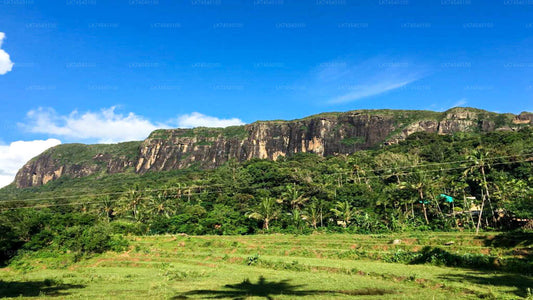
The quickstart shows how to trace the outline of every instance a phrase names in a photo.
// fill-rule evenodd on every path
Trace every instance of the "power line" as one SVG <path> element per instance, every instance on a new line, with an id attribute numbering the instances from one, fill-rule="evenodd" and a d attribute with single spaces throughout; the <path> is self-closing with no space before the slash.
<path id="1" fill-rule="evenodd" d="M 471 162 L 471 160 L 460 160 L 458 161 L 443 162 L 437 163 L 431 163 L 406 166 L 391 167 L 387 168 L 374 169 L 370 169 L 369 171 L 374 172 L 386 171 L 391 170 L 405 169 L 416 168 L 420 168 L 437 165 L 443 165 L 460 163 Z M 507 158 L 511 158 L 527 156 L 533 156 L 533 153 L 526 153 L 528 154 L 523 154 L 506 156 L 488 157 L 484 159 L 486 160 L 494 160 Z M 347 173 L 345 172 L 339 172 L 337 173 L 330 173 L 332 174 Z"/>
<path id="2" fill-rule="evenodd" d="M 446 171 L 450 170 L 465 169 L 465 167 L 456 167 L 452 168 L 445 168 L 430 170 L 414 171 L 395 174 L 383 174 L 379 175 L 361 176 L 358 178 L 377 178 L 386 177 L 397 176 L 395 175 L 401 176 L 418 173 L 429 173 Z M 508 162 L 496 163 L 491 164 L 493 165 L 503 165 L 514 164 L 518 163 L 527 162 L 527 160 L 524 160 L 520 161 Z"/>
<path id="3" fill-rule="evenodd" d="M 100 201 L 84 202 L 77 202 L 63 203 L 49 204 L 28 206 L 24 206 L 8 208 L 3 208 L 2 211 L 12 210 L 26 208 L 40 208 L 60 206 L 82 205 L 111 202 L 123 201 L 126 199 L 111 199 L 109 200 Z M 415 173 L 423 173 L 438 172 L 446 170 L 463 169 L 465 167 L 455 167 L 457 168 L 452 168 L 420 171 L 408 172 L 398 175 L 407 175 Z M 181 194 L 180 197 L 187 197 L 191 195 L 212 194 L 215 192 L 205 191 L 204 192 L 194 193 Z M 362 176 L 359 178 L 370 178 L 391 177 L 387 173 L 382 175 L 366 176 Z M 496 163 L 492 165 L 501 165 L 512 164 L 516 163 L 527 162 L 526 160 L 521 161 Z M 145 199 L 151 199 L 151 197 L 144 196 L 136 199 L 138 200 Z M 25 201 L 23 200 L 12 200 L 12 202 L 19 201 Z M 146 190 L 149 191 L 157 191 L 155 190 Z M 161 190 L 166 190 L 164 189 L 158 189 Z"/>
<path id="4" fill-rule="evenodd" d="M 85 196 L 86 197 L 90 196 L 91 197 L 97 197 L 111 195 L 121 195 L 130 191 L 129 189 L 125 191 L 117 192 L 113 192 L 94 194 L 83 194 L 63 196 L 59 196 L 47 197 L 27 199 L 11 200 L 6 200 L 0 201 L 0 203 L 12 202 L 29 201 L 54 200 L 59 198 L 63 199 L 68 198 L 73 198 Z M 216 184 L 214 185 L 195 186 L 185 187 L 173 187 L 156 189 L 130 190 L 140 193 L 147 192 L 170 191 L 176 190 L 177 191 L 185 191 L 193 189 L 204 188 L 204 187 L 223 186 L 222 184 Z"/>
<path id="5" fill-rule="evenodd" d="M 115 192 L 92 194 L 88 193 L 75 195 L 64 196 L 60 197 L 56 196 L 27 199 L 5 200 L 0 202 L 0 203 L 11 202 L 30 201 L 53 200 L 59 198 L 95 197 L 110 195 L 121 195 L 129 191 L 122 191 L 120 192 Z M 138 192 L 150 192 L 179 190 L 187 190 L 220 186 L 225 186 L 222 184 L 213 184 L 211 185 L 205 185 L 185 187 L 175 187 L 156 189 L 134 190 Z M 468 160 L 460 160 L 462 161 L 457 161 L 438 163 L 434 163 L 393 168 L 372 169 L 367 171 L 374 172 L 385 171 L 395 169 L 405 169 L 418 167 L 421 168 L 428 166 L 437 165 L 451 164 L 465 162 L 471 162 Z M 398 176 L 408 175 L 414 173 L 436 172 L 448 170 L 461 169 L 465 167 L 458 167 L 454 168 L 450 168 L 434 170 L 419 171 L 398 173 L 393 175 L 400 175 Z M 533 154 L 526 154 L 510 156 L 503 156 L 487 158 L 485 160 L 494 160 L 504 158 L 508 158 L 520 156 L 533 155 Z M 359 178 L 373 178 L 390 177 L 391 175 L 387 174 L 380 175 L 359 176 Z M 330 173 L 326 175 L 353 174 L 353 171 L 341 172 Z M 513 161 L 515 162 L 500 163 L 492 164 L 494 165 L 511 164 L 525 162 L 527 161 Z"/>
<path id="6" fill-rule="evenodd" d="M 117 195 L 121 195 L 128 192 L 128 190 L 120 192 L 114 192 L 93 194 L 89 193 L 75 195 L 46 197 L 26 199 L 17 199 L 0 201 L 0 204 L 4 203 L 19 202 L 41 201 L 48 200 L 85 197 L 95 197 Z M 416 173 L 429 173 L 446 171 L 450 170 L 465 169 L 465 167 L 455 167 L 453 168 L 445 168 L 430 170 L 415 171 L 392 174 L 368 175 L 359 176 L 358 179 L 383 178 L 393 176 L 403 176 Z M 209 185 L 174 187 L 155 189 L 133 190 L 140 193 L 147 192 L 170 191 L 189 191 L 192 189 L 197 189 L 213 187 L 220 187 L 225 186 L 222 184 L 213 184 Z M 364 171 L 376 172 L 400 169 L 406 169 L 418 167 L 419 168 L 423 168 L 428 166 L 441 165 L 449 165 L 458 163 L 471 162 L 470 160 L 459 160 L 461 161 L 456 161 L 437 163 L 432 163 L 408 166 L 393 168 L 372 169 Z M 495 160 L 499 159 L 521 157 L 529 155 L 533 156 L 533 152 L 532 153 L 524 154 L 508 156 L 488 157 L 484 160 Z M 503 165 L 527 162 L 527 160 L 520 161 L 496 163 L 491 164 L 493 165 Z M 325 174 L 325 175 L 354 174 L 353 171 L 347 171 L 343 172 L 338 172 Z"/>
<path id="7" fill-rule="evenodd" d="M 123 201 L 128 202 L 128 199 L 111 199 L 107 200 L 98 201 L 82 202 L 76 202 L 60 203 L 42 204 L 38 204 L 30 206 L 21 206 L 6 208 L 1 208 L 0 210 L 4 211 L 20 209 L 25 208 L 40 208 L 60 206 L 81 205 L 104 203 Z M 189 196 L 196 195 L 209 194 L 214 192 L 199 192 L 201 193 L 196 193 L 184 194 L 179 196 L 173 199 L 182 198 L 186 198 Z M 134 199 L 137 200 L 146 200 L 153 199 L 152 197 L 144 196 Z"/>

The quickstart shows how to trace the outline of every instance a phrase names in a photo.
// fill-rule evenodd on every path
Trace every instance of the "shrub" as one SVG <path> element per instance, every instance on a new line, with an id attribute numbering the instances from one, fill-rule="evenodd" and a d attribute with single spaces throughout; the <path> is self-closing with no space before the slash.
<path id="1" fill-rule="evenodd" d="M 259 255 L 258 254 L 254 254 L 256 255 L 250 256 L 248 257 L 247 261 L 247 265 L 254 265 L 258 263 L 259 259 Z"/>
<path id="2" fill-rule="evenodd" d="M 30 240 L 28 242 L 24 244 L 23 248 L 27 250 L 31 250 L 34 251 L 42 249 L 50 245 L 52 242 L 54 238 L 54 232 L 48 229 L 43 229 L 43 230 L 32 235 Z"/>
<path id="3" fill-rule="evenodd" d="M 0 236 L 0 266 L 2 265 L 12 257 L 16 254 L 17 250 L 21 247 L 23 243 L 16 235 L 12 228 L 4 225 L 0 225 L 0 232 L 3 232 Z"/>
<path id="4" fill-rule="evenodd" d="M 90 227 L 86 228 L 80 236 L 75 249 L 70 249 L 72 250 L 79 251 L 85 253 L 102 253 L 109 250 L 119 250 L 124 249 L 127 245 L 127 241 L 119 237 L 112 237 L 110 227 L 103 225 L 97 225 Z"/>
<path id="5" fill-rule="evenodd" d="M 110 225 L 113 233 L 119 234 L 132 235 L 142 235 L 146 233 L 148 228 L 149 227 L 145 224 L 141 223 L 135 223 L 124 221 L 114 221 L 110 223 Z"/>

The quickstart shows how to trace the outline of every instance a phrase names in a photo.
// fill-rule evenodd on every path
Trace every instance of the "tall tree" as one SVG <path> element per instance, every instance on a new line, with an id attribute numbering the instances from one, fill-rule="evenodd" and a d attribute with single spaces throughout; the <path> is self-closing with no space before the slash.
<path id="1" fill-rule="evenodd" d="M 141 212 L 140 210 L 142 206 L 143 194 L 139 186 L 137 184 L 132 187 L 128 189 L 122 197 L 123 200 L 126 201 L 125 210 L 130 212 L 132 217 L 137 221 L 141 221 Z"/>
<path id="2" fill-rule="evenodd" d="M 277 203 L 275 199 L 271 197 L 264 197 L 260 203 L 253 212 L 249 213 L 248 216 L 250 218 L 261 220 L 263 221 L 263 228 L 267 230 L 269 229 L 270 221 L 274 220 L 278 218 L 280 214 L 280 210 L 277 206 Z"/>
<path id="3" fill-rule="evenodd" d="M 481 224 L 482 216 L 485 204 L 486 198 L 490 202 L 490 193 L 486 177 L 486 169 L 491 167 L 488 162 L 487 157 L 489 153 L 479 146 L 477 149 L 473 149 L 466 157 L 470 164 L 464 172 L 465 176 L 466 175 L 470 174 L 474 181 L 479 182 L 482 192 L 482 199 L 480 211 L 478 217 L 478 222 L 476 228 L 476 236 L 479 232 L 479 229 Z"/>
<path id="4" fill-rule="evenodd" d="M 113 202 L 110 197 L 109 195 L 106 195 L 101 197 L 101 202 L 99 211 L 99 215 L 104 217 L 107 222 L 109 222 L 115 214 L 113 206 Z"/>
<path id="5" fill-rule="evenodd" d="M 335 207 L 331 209 L 331 210 L 340 221 L 340 224 L 345 228 L 347 227 L 356 213 L 356 209 L 352 208 L 348 201 L 338 201 L 335 206 Z"/>
<path id="6" fill-rule="evenodd" d="M 176 202 L 172 201 L 171 196 L 169 193 L 170 191 L 166 188 L 156 191 L 152 192 L 152 193 L 148 198 L 148 202 L 146 205 L 146 212 L 154 216 L 158 216 L 162 215 L 168 218 L 176 212 Z"/>
<path id="7" fill-rule="evenodd" d="M 314 201 L 309 205 L 307 206 L 303 214 L 303 218 L 315 229 L 317 229 L 317 225 L 320 220 L 321 214 L 321 213 L 320 209 L 315 201 Z"/>
<path id="8" fill-rule="evenodd" d="M 417 170 L 418 171 L 411 172 L 408 177 L 407 186 L 416 192 L 419 198 L 419 201 L 422 205 L 424 217 L 426 224 L 429 224 L 429 221 L 427 212 L 427 208 L 426 204 L 430 204 L 426 195 L 427 190 L 430 188 L 431 181 L 427 175 L 427 171 Z"/>
<path id="9" fill-rule="evenodd" d="M 295 183 L 286 185 L 285 190 L 281 195 L 282 199 L 288 203 L 290 205 L 291 209 L 294 209 L 301 208 L 304 204 L 309 198 L 305 197 L 303 193 L 299 190 Z"/>

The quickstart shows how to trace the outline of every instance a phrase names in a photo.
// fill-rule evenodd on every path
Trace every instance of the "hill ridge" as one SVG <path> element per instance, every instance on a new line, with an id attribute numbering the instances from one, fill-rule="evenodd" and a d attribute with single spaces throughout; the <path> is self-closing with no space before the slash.
<path id="1" fill-rule="evenodd" d="M 215 168 L 230 160 L 245 161 L 254 158 L 275 160 L 282 156 L 289 156 L 296 153 L 309 152 L 324 156 L 345 154 L 399 142 L 415 132 L 423 132 L 445 134 L 452 134 L 458 132 L 489 132 L 499 130 L 515 130 L 533 124 L 533 113 L 524 112 L 518 115 L 496 113 L 474 108 L 456 107 L 443 112 L 438 112 L 423 110 L 397 110 L 387 109 L 321 113 L 295 120 L 258 121 L 244 125 L 219 128 L 200 127 L 189 129 L 159 129 L 154 131 L 143 141 L 134 141 L 115 144 L 62 144 L 47 150 L 24 165 L 17 173 L 14 184 L 20 188 L 42 185 L 66 175 L 72 178 L 78 178 L 100 173 L 105 174 L 132 172 L 141 174 L 152 171 L 161 171 L 187 168 L 193 166 L 206 169 Z"/>

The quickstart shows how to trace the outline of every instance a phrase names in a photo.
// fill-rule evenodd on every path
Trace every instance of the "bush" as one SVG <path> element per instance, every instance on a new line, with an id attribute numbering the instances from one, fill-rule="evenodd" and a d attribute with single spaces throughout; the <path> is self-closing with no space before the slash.
<path id="1" fill-rule="evenodd" d="M 59 230 L 55 232 L 49 229 L 45 229 L 38 233 L 32 236 L 31 240 L 24 245 L 24 249 L 35 251 L 48 248 L 52 250 L 71 251 L 86 254 L 101 253 L 110 250 L 119 251 L 127 247 L 128 242 L 120 236 L 112 236 L 112 227 L 107 224 L 97 224 L 92 226 L 86 225 L 77 225 Z"/>
<path id="2" fill-rule="evenodd" d="M 16 235 L 12 228 L 4 225 L 0 225 L 0 232 L 2 233 L 0 236 L 0 266 L 1 266 L 16 254 L 17 250 L 21 247 L 23 243 Z"/>
<path id="3" fill-rule="evenodd" d="M 101 253 L 111 250 L 116 251 L 122 251 L 127 248 L 128 242 L 121 236 L 112 236 L 112 231 L 110 226 L 102 224 L 84 228 L 80 235 L 67 247 L 70 250 L 86 254 Z"/>
<path id="4" fill-rule="evenodd" d="M 78 244 L 78 249 L 72 249 L 88 253 L 101 253 L 111 249 L 111 239 L 110 228 L 98 225 L 97 226 L 86 228 L 79 239 Z"/>
<path id="5" fill-rule="evenodd" d="M 43 230 L 32 235 L 30 241 L 24 244 L 23 248 L 27 250 L 31 250 L 34 251 L 42 249 L 50 245 L 52 242 L 54 238 L 55 233 L 48 229 L 43 229 Z"/>
<path id="6" fill-rule="evenodd" d="M 148 226 L 146 224 L 142 223 L 135 223 L 124 221 L 114 221 L 110 223 L 110 224 L 112 232 L 116 234 L 133 235 L 141 235 L 145 234 L 148 230 Z"/>

